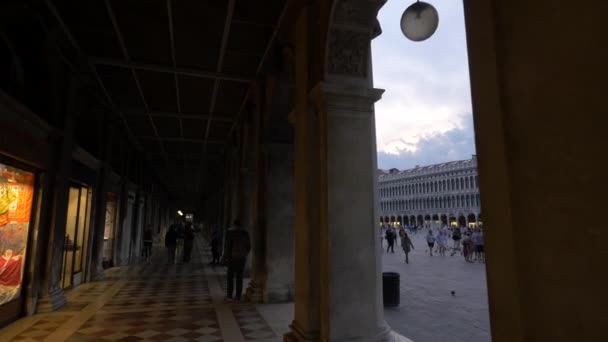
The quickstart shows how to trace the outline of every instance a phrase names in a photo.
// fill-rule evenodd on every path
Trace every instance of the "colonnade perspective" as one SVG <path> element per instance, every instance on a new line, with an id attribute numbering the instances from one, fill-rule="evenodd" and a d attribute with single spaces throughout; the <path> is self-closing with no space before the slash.
<path id="1" fill-rule="evenodd" d="M 160 236 L 179 208 L 192 211 L 206 229 L 225 229 L 238 217 L 252 236 L 247 299 L 262 303 L 294 301 L 294 317 L 285 341 L 390 341 L 395 339 L 384 319 L 382 300 L 382 253 L 377 235 L 378 217 L 447 217 L 458 213 L 417 211 L 421 204 L 386 201 L 400 196 L 467 189 L 477 221 L 483 207 L 484 225 L 491 227 L 485 234 L 490 318 L 493 341 L 606 341 L 607 276 L 602 272 L 608 251 L 603 245 L 608 231 L 596 214 L 605 207 L 604 156 L 605 87 L 608 38 L 603 29 L 608 2 L 589 1 L 583 14 L 573 13 L 571 3 L 562 0 L 541 2 L 494 0 L 464 2 L 477 153 L 477 174 L 458 175 L 462 181 L 426 182 L 422 185 L 378 183 L 374 105 L 385 91 L 374 86 L 370 51 L 372 39 L 382 33 L 376 17 L 385 0 L 286 1 L 270 31 L 270 49 L 255 52 L 269 56 L 253 76 L 221 73 L 221 61 L 214 72 L 177 68 L 173 54 L 173 69 L 134 63 L 120 33 L 117 53 L 127 61 L 111 62 L 132 78 L 142 99 L 120 98 L 126 91 L 119 72 L 92 64 L 106 59 L 87 59 L 78 45 L 79 37 L 96 30 L 71 33 L 50 1 L 44 2 L 44 16 L 37 16 L 38 7 L 6 6 L 12 26 L 2 26 L 2 51 L 11 56 L 3 65 L 0 99 L 0 185 L 6 183 L 0 195 L 14 203 L 16 197 L 29 199 L 0 213 L 0 226 L 6 213 L 11 229 L 25 231 L 27 244 L 21 299 L 0 306 L 0 318 L 4 323 L 22 315 L 55 310 L 64 305 L 65 251 L 76 253 L 79 241 L 89 241 L 85 256 L 71 258 L 70 285 L 102 278 L 108 209 L 115 205 L 112 262 L 121 265 L 137 262 L 143 226 L 151 224 Z M 178 75 L 213 79 L 207 87 L 218 93 L 218 82 L 234 82 L 246 96 L 233 118 L 214 118 L 214 109 L 200 115 L 155 112 L 139 81 L 143 72 L 138 67 L 169 75 L 169 82 L 178 83 Z M 189 118 L 201 124 L 174 129 L 179 138 L 160 135 L 155 118 Z M 165 148 L 185 149 L 188 142 L 196 142 L 196 163 L 188 164 L 188 158 L 175 159 Z M 67 236 L 66 226 L 83 211 L 90 219 L 74 229 L 88 233 Z M 145 106 L 145 111 L 126 117 L 115 101 Z M 445 208 L 459 199 L 424 202 L 426 207 Z M 11 39 L 17 26 L 27 29 L 16 45 Z M 106 0 L 111 28 L 119 24 Z M 227 140 L 207 138 L 225 129 Z M 228 46 L 226 30 L 222 31 L 219 45 Z M 196 138 L 183 139 L 187 129 L 195 130 Z M 24 58 L 14 54 L 27 42 Z M 107 89 L 96 73 L 106 72 Z M 30 203 L 30 214 L 23 217 L 24 203 Z M 99 41 L 94 50 L 103 50 L 107 41 Z M 144 133 L 134 139 L 133 126 Z M 34 22 L 44 34 L 28 28 Z M 84 275 L 74 271 L 83 265 Z M 209 129 L 219 121 L 218 130 Z"/>

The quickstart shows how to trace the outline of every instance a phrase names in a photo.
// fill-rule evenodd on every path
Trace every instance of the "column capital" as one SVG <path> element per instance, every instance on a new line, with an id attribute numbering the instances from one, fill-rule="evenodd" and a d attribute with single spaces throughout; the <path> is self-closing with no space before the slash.
<path id="1" fill-rule="evenodd" d="M 315 105 L 318 110 L 333 109 L 327 113 L 330 115 L 340 115 L 340 111 L 348 111 L 347 116 L 352 116 L 358 113 L 373 113 L 373 104 L 379 100 L 384 92 L 384 89 L 372 88 L 365 86 L 341 83 L 323 81 L 314 86 L 309 94 L 310 101 Z"/>

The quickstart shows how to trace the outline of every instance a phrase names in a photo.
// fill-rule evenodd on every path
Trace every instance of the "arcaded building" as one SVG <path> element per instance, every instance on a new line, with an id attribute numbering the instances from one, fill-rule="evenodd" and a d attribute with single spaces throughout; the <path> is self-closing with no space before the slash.
<path id="1" fill-rule="evenodd" d="M 468 226 L 476 226 L 481 222 L 480 197 L 478 181 L 477 160 L 474 154 L 471 159 L 467 160 L 454 161 L 425 166 L 418 166 L 412 169 L 403 170 L 393 169 L 379 171 L 378 182 L 379 205 L 380 211 L 380 222 L 395 225 L 422 226 L 437 227 L 449 225 Z"/>
<path id="2" fill-rule="evenodd" d="M 202 340 L 244 341 L 237 319 L 257 314 L 221 303 L 220 279 L 197 269 L 163 265 L 138 268 L 143 229 L 151 225 L 161 248 L 163 232 L 181 209 L 205 227 L 225 228 L 238 217 L 252 236 L 247 297 L 254 303 L 294 301 L 294 310 L 277 323 L 286 331 L 275 338 L 290 341 L 395 341 L 383 311 L 381 247 L 377 234 L 379 208 L 374 105 L 385 91 L 374 84 L 370 50 L 372 40 L 383 32 L 376 17 L 385 0 L 125 1 L 8 0 L 0 2 L 0 282 L 0 323 L 18 320 L 25 339 L 77 340 L 117 333 L 120 324 L 146 318 L 120 331 L 120 338 L 134 339 L 131 331 L 171 323 L 149 338 L 187 340 L 209 331 L 216 335 Z M 608 36 L 605 29 L 608 1 L 592 0 L 578 6 L 571 1 L 464 0 L 478 175 L 452 175 L 430 181 L 422 171 L 411 171 L 421 182 L 398 184 L 399 174 L 388 174 L 381 201 L 400 199 L 401 212 L 396 205 L 382 216 L 447 216 L 469 198 L 469 209 L 482 208 L 483 220 L 486 231 L 488 297 L 493 341 L 608 341 L 608 282 L 606 270 L 608 229 L 600 214 L 606 210 L 606 80 L 608 76 Z M 105 279 L 111 286 L 93 288 L 90 295 L 74 298 L 72 292 Z M 113 274 L 111 265 L 135 266 L 133 273 Z M 36 314 L 60 312 L 58 321 L 38 320 Z M 405 202 L 414 187 L 425 205 Z M 191 275 L 189 293 L 179 280 Z M 175 309 L 176 299 L 185 307 Z"/>

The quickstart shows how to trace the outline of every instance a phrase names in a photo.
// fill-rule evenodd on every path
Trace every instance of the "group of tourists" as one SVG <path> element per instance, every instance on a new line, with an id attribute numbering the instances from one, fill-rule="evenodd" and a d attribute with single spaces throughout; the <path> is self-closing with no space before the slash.
<path id="1" fill-rule="evenodd" d="M 451 257 L 458 253 L 462 255 L 466 262 L 485 262 L 484 245 L 484 237 L 482 227 L 442 227 L 435 231 L 429 227 L 425 239 L 428 247 L 427 251 L 431 257 L 435 254 L 445 256 L 447 252 L 451 250 Z M 387 243 L 386 253 L 394 253 L 394 244 L 398 241 L 405 254 L 405 262 L 409 264 L 409 253 L 414 249 L 414 245 L 410 237 L 413 231 L 418 231 L 418 227 L 393 227 L 384 224 L 381 228 L 381 241 L 386 239 Z M 451 238 L 452 246 L 448 246 Z"/>
<path id="2" fill-rule="evenodd" d="M 168 258 L 168 264 L 175 264 L 176 262 L 188 263 L 191 259 L 192 252 L 194 245 L 194 239 L 195 235 L 193 226 L 191 222 L 186 222 L 185 224 L 178 222 L 170 226 L 165 236 L 165 247 L 167 248 Z"/>

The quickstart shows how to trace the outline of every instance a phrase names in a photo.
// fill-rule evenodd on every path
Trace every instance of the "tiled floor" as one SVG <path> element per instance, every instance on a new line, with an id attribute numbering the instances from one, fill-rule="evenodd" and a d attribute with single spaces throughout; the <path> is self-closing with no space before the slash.
<path id="1" fill-rule="evenodd" d="M 151 263 L 106 270 L 106 281 L 83 284 L 67 293 L 68 304 L 56 312 L 23 318 L 0 331 L 0 341 L 230 341 L 281 341 L 284 330 L 274 331 L 258 310 L 259 306 L 248 304 L 223 304 L 225 283 L 224 268 L 210 268 L 201 260 L 207 260 L 207 252 L 198 240 L 192 256 L 195 262 L 188 264 L 166 265 L 164 249 L 158 248 Z"/>

